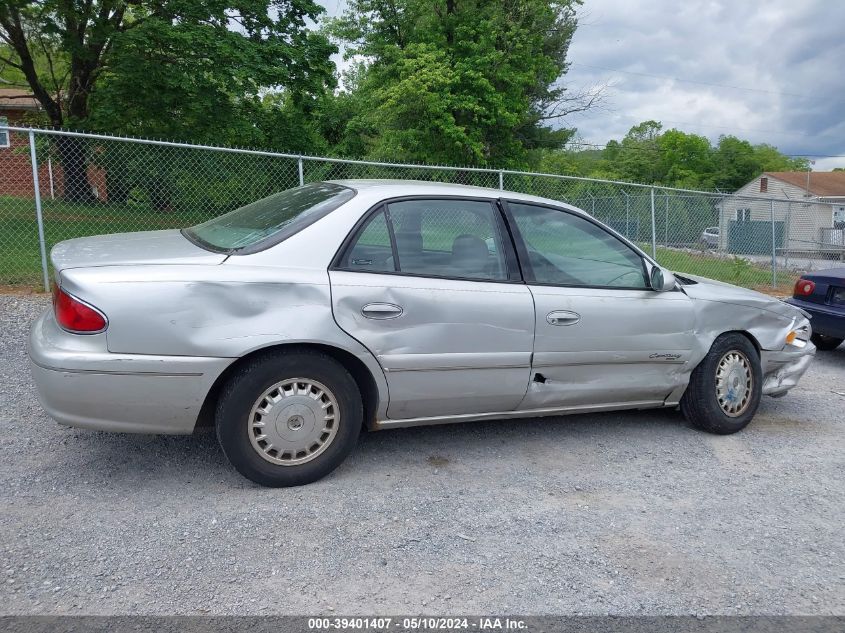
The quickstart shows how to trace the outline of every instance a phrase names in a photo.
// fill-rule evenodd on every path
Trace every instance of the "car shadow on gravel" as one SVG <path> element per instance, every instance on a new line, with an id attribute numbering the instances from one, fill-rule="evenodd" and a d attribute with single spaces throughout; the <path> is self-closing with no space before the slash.
<path id="1" fill-rule="evenodd" d="M 403 471 L 410 460 L 426 460 L 431 467 L 447 467 L 450 458 L 442 457 L 445 448 L 453 458 L 482 463 L 505 445 L 514 450 L 513 459 L 518 460 L 520 451 L 531 451 L 539 445 L 548 450 L 568 451 L 575 444 L 585 447 L 628 442 L 635 438 L 671 439 L 679 434 L 691 433 L 679 413 L 672 411 L 632 411 L 450 424 L 362 433 L 355 451 L 327 480 L 352 482 L 364 478 Z M 118 434 L 63 428 L 64 436 L 51 470 L 63 470 L 65 482 L 81 482 L 93 487 L 99 482 L 110 487 L 135 491 L 142 489 L 160 489 L 197 482 L 214 482 L 229 487 L 257 487 L 241 477 L 229 464 L 218 443 L 213 429 L 205 427 L 185 436 Z"/>
<path id="2" fill-rule="evenodd" d="M 196 482 L 227 480 L 238 483 L 239 477 L 229 466 L 212 429 L 203 428 L 190 435 L 151 435 L 110 433 L 75 429 L 65 429 L 67 436 L 63 438 L 57 453 L 68 452 L 63 456 L 57 455 L 50 470 L 63 470 L 68 482 L 83 481 L 89 485 L 107 482 L 110 487 L 127 488 L 135 491 L 145 488 L 157 488 Z"/>

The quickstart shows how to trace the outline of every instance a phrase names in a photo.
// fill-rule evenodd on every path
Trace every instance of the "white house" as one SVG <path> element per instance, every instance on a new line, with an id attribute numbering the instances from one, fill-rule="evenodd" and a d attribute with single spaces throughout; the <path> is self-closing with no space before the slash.
<path id="1" fill-rule="evenodd" d="M 772 221 L 775 225 L 775 244 L 778 249 L 794 252 L 809 251 L 838 251 L 845 247 L 845 171 L 821 172 L 806 171 L 802 172 L 765 172 L 720 202 L 720 247 L 731 252 L 764 252 L 771 249 Z"/>

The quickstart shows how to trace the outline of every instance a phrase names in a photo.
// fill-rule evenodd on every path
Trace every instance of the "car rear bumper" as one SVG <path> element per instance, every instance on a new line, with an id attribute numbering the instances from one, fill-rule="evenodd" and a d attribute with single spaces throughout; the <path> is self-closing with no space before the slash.
<path id="1" fill-rule="evenodd" d="M 778 396 L 783 395 L 797 384 L 809 366 L 816 352 L 816 348 L 813 343 L 808 341 L 806 347 L 799 349 L 789 349 L 778 351 L 772 351 L 762 350 L 761 355 L 761 360 L 763 376 L 763 384 L 762 391 L 763 395 Z"/>
<path id="2" fill-rule="evenodd" d="M 786 302 L 807 312 L 812 316 L 811 322 L 812 332 L 836 338 L 845 338 L 845 311 L 835 312 L 830 306 L 814 303 L 806 302 L 793 298 L 785 299 Z"/>
<path id="3" fill-rule="evenodd" d="M 184 434 L 192 432 L 207 394 L 216 379 L 234 359 L 220 358 L 131 354 L 114 354 L 107 351 L 105 334 L 86 336 L 66 333 L 58 327 L 51 312 L 47 311 L 34 323 L 30 335 L 28 348 L 32 372 L 39 400 L 46 412 L 59 423 L 76 427 L 108 431 L 140 433 Z"/>

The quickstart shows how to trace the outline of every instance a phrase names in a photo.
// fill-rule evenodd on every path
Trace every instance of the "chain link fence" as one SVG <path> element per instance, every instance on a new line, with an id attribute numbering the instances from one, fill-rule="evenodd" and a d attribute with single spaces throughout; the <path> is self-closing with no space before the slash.
<path id="1" fill-rule="evenodd" d="M 70 238 L 109 233 L 188 227 L 263 197 L 307 182 L 352 178 L 366 178 L 440 181 L 534 194 L 578 206 L 639 245 L 668 269 L 786 295 L 800 272 L 833 266 L 845 258 L 845 200 L 836 203 L 805 195 L 793 198 L 694 191 L 595 179 L 502 170 L 379 163 L 33 129 L 10 127 L 0 130 L 9 140 L 0 147 L 0 285 L 27 286 L 49 284 L 48 253 L 53 244 Z"/>

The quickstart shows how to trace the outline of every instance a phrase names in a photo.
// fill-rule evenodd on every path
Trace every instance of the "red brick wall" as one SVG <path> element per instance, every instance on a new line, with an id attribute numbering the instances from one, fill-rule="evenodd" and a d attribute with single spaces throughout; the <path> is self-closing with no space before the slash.
<path id="1" fill-rule="evenodd" d="M 34 191 L 30 158 L 28 137 L 24 134 L 16 132 L 10 132 L 10 148 L 0 148 L 0 196 L 10 196 L 34 198 Z M 100 201 L 107 201 L 107 193 L 105 172 L 101 168 L 90 166 L 88 170 L 89 181 L 96 191 Z M 50 199 L 50 182 L 48 166 L 46 160 L 41 160 L 39 167 L 39 179 L 42 199 Z M 63 173 L 60 165 L 54 160 L 52 165 L 54 197 L 58 198 L 62 196 L 63 190 Z M 9 115 L 10 123 L 13 117 Z"/>

